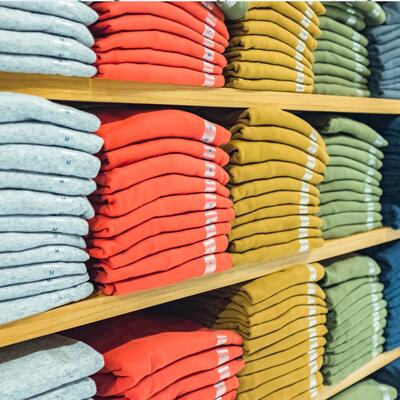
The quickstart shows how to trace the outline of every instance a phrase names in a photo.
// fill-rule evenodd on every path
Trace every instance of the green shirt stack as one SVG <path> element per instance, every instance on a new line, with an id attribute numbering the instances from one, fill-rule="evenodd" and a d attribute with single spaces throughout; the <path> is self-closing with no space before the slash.
<path id="1" fill-rule="evenodd" d="M 230 163 L 227 168 L 230 175 L 230 189 L 236 216 L 230 235 L 230 251 L 233 255 L 234 265 L 256 263 L 274 259 L 299 252 L 304 252 L 323 244 L 321 228 L 323 221 L 316 215 L 319 210 L 320 196 L 316 185 L 322 182 L 329 158 L 322 138 L 312 126 L 294 114 L 277 109 L 261 107 L 248 109 L 235 118 L 235 125 L 231 128 L 232 139 L 225 149 L 230 154 Z"/>
<path id="2" fill-rule="evenodd" d="M 394 387 L 384 384 L 380 383 L 372 379 L 368 379 L 357 383 L 332 398 L 332 400 L 354 400 L 358 399 L 369 400 L 393 400 L 397 399 L 397 391 Z"/>
<path id="3" fill-rule="evenodd" d="M 384 331 L 387 316 L 386 303 L 383 297 L 383 286 L 379 281 L 378 277 L 381 271 L 379 265 L 370 257 L 355 254 L 351 254 L 333 259 L 331 262 L 325 263 L 325 276 L 321 284 L 325 291 L 328 310 L 327 321 L 328 332 L 322 371 L 325 383 L 330 385 L 334 385 L 375 357 L 383 351 L 384 337 Z"/>
<path id="4" fill-rule="evenodd" d="M 347 236 L 376 228 L 382 225 L 380 198 L 382 194 L 380 183 L 382 176 L 379 170 L 382 166 L 383 154 L 380 148 L 387 145 L 387 141 L 374 130 L 365 124 L 343 116 L 315 114 L 305 117 L 322 134 L 329 157 L 329 163 L 326 170 L 323 182 L 317 186 L 320 192 L 320 198 L 321 202 L 319 215 L 323 221 L 323 239 L 330 239 Z"/>
<path id="5" fill-rule="evenodd" d="M 371 74 L 369 67 L 368 53 L 367 49 L 368 39 L 360 32 L 368 25 L 380 24 L 385 17 L 382 7 L 377 3 L 371 0 L 366 7 L 363 2 L 323 2 L 327 12 L 320 19 L 321 34 L 318 40 L 318 47 L 314 54 L 315 60 L 313 67 L 315 78 L 314 93 L 336 95 L 366 97 L 371 96 L 368 87 L 368 79 Z"/>

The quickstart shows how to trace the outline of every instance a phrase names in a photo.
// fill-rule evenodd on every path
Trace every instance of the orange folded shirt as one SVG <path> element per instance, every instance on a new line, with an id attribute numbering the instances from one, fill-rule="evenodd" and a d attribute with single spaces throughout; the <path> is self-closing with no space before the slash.
<path id="1" fill-rule="evenodd" d="M 215 16 L 219 18 L 220 20 L 225 21 L 225 16 L 222 10 L 214 3 L 210 1 L 201 1 L 200 3 L 207 9 L 212 12 Z"/>
<path id="2" fill-rule="evenodd" d="M 218 209 L 220 210 L 195 212 L 191 213 L 164 217 L 154 218 L 141 224 L 118 235 L 110 238 L 102 238 L 90 237 L 87 239 L 88 251 L 92 257 L 101 259 L 110 257 L 148 238 L 156 236 L 162 233 L 181 231 L 198 227 L 202 227 L 210 224 L 226 222 L 230 223 L 234 217 L 234 213 L 233 209 Z"/>
<path id="3" fill-rule="evenodd" d="M 232 267 L 232 256 L 228 253 L 222 253 L 204 256 L 190 261 L 166 271 L 155 273 L 132 279 L 129 279 L 113 283 L 101 284 L 100 288 L 105 295 L 121 295 L 159 287 L 163 287 L 193 278 L 210 274 L 224 272 Z"/>
<path id="4" fill-rule="evenodd" d="M 236 390 L 239 386 L 239 379 L 235 376 L 223 381 L 218 383 L 185 395 L 178 398 L 178 400 L 234 400 L 236 397 Z"/>
<path id="5" fill-rule="evenodd" d="M 144 142 L 132 144 L 115 150 L 102 152 L 96 155 L 102 160 L 101 171 L 108 171 L 114 168 L 128 165 L 146 159 L 167 154 L 171 154 L 176 153 L 189 155 L 198 158 L 212 161 L 221 166 L 227 165 L 229 161 L 229 156 L 225 151 L 218 147 L 208 145 L 198 141 L 176 138 L 160 138 L 162 139 L 149 140 Z"/>
<path id="6" fill-rule="evenodd" d="M 196 71 L 190 69 L 144 64 L 124 63 L 122 64 L 103 64 L 98 66 L 96 78 L 104 79 L 154 83 L 211 87 L 223 87 L 225 83 L 225 79 L 223 75 L 214 75 Z"/>
<path id="7" fill-rule="evenodd" d="M 95 180 L 100 187 L 101 193 L 110 193 L 130 187 L 136 184 L 155 177 L 170 174 L 179 174 L 189 176 L 195 176 L 215 180 L 219 182 L 223 185 L 227 184 L 229 180 L 229 175 L 223 168 L 211 161 L 206 161 L 182 154 L 167 154 L 143 160 L 123 167 L 119 167 L 109 171 L 104 171 L 99 173 Z"/>
<path id="8" fill-rule="evenodd" d="M 192 244 L 178 248 L 174 248 L 163 251 L 119 268 L 115 268 L 107 262 L 99 261 L 92 261 L 95 269 L 92 274 L 95 281 L 101 283 L 111 283 L 158 272 L 166 271 L 183 264 L 191 260 L 207 255 L 224 252 L 227 248 L 228 244 L 228 240 L 225 235 L 221 235 Z"/>
<path id="9" fill-rule="evenodd" d="M 102 321 L 72 330 L 65 333 L 69 336 L 87 343 L 104 356 L 105 366 L 100 372 L 94 375 L 98 390 L 97 395 L 101 396 L 120 395 L 146 377 L 176 361 L 205 350 L 217 348 L 218 346 L 241 345 L 242 339 L 239 334 L 229 331 L 209 330 L 194 322 L 182 318 L 141 313 L 133 313 Z M 99 332 L 107 332 L 107 334 L 99 334 Z"/>
<path id="10" fill-rule="evenodd" d="M 147 31 L 156 30 L 173 34 L 183 37 L 192 41 L 221 53 L 223 53 L 226 47 L 212 40 L 186 26 L 171 20 L 157 16 L 146 14 L 128 14 L 111 19 L 99 21 L 95 24 L 91 26 L 91 31 L 95 34 L 104 36 L 110 34 L 123 31 Z"/>
<path id="11" fill-rule="evenodd" d="M 98 66 L 104 64 L 121 64 L 126 63 L 152 65 L 187 69 L 204 73 L 220 75 L 222 74 L 222 68 L 219 66 L 197 58 L 177 53 L 147 49 L 126 49 L 124 50 L 113 50 L 109 52 L 98 53 L 96 64 Z M 103 68 L 111 68 L 109 67 L 100 67 Z"/>
<path id="12" fill-rule="evenodd" d="M 214 14 L 208 10 L 200 3 L 195 1 L 179 2 L 174 1 L 170 3 L 184 10 L 209 26 L 213 28 L 226 39 L 229 39 L 229 33 L 224 21 L 220 19 Z"/>
<path id="13" fill-rule="evenodd" d="M 151 397 L 151 400 L 160 400 L 175 399 L 198 390 L 206 388 L 211 385 L 215 385 L 232 377 L 234 377 L 244 368 L 244 364 L 243 360 L 234 360 L 217 368 L 195 374 L 191 376 L 182 379 L 178 381 Z M 124 394 L 129 398 L 129 395 Z"/>
<path id="14" fill-rule="evenodd" d="M 228 44 L 227 38 L 225 38 L 219 33 L 215 29 L 194 17 L 192 15 L 168 2 L 102 2 L 92 4 L 92 8 L 99 14 L 99 19 L 100 21 L 117 17 L 122 15 L 133 14 L 148 14 L 161 17 L 178 23 L 183 25 L 206 37 L 219 43 L 226 48 Z M 112 25 L 112 20 L 110 22 Z"/>
<path id="15" fill-rule="evenodd" d="M 107 56 L 107 62 L 112 64 L 113 60 L 112 50 L 116 49 L 118 50 L 129 49 L 144 49 L 149 48 L 155 50 L 167 51 L 173 53 L 178 53 L 194 57 L 218 65 L 223 68 L 227 65 L 227 61 L 223 54 L 210 49 L 188 39 L 169 33 L 154 30 L 152 31 L 138 31 L 118 32 L 102 37 L 96 38 L 92 49 L 97 53 L 110 52 Z"/>
<path id="16" fill-rule="evenodd" d="M 231 209 L 233 205 L 232 201 L 227 198 L 210 193 L 199 193 L 197 194 L 188 194 L 163 197 L 147 204 L 129 213 L 117 218 L 111 218 L 107 216 L 100 215 L 96 215 L 93 219 L 89 220 L 89 226 L 91 234 L 98 236 L 107 237 L 116 235 L 142 223 L 156 217 L 176 215 L 195 211 L 219 209 Z"/>
<path id="17" fill-rule="evenodd" d="M 91 195 L 90 199 L 95 210 L 98 214 L 110 216 L 121 216 L 135 210 L 140 207 L 162 197 L 183 194 L 206 193 L 215 193 L 224 197 L 229 197 L 229 190 L 218 182 L 214 180 L 187 176 L 175 174 L 169 174 L 154 178 L 141 182 L 126 189 L 110 194 Z"/>
<path id="18" fill-rule="evenodd" d="M 242 356 L 243 352 L 242 348 L 238 346 L 230 346 L 226 347 L 221 347 L 216 349 L 208 350 L 189 356 L 169 365 L 164 368 L 145 378 L 127 392 L 125 392 L 131 400 L 147 400 L 154 395 L 178 380 L 196 373 L 213 369 Z"/>
<path id="19" fill-rule="evenodd" d="M 178 110 L 159 110 L 143 111 L 130 107 L 116 109 L 95 109 L 90 111 L 99 117 L 102 123 L 97 134 L 104 139 L 103 150 L 107 151 L 116 149 L 127 145 L 152 139 L 165 138 L 185 138 L 199 141 L 217 146 L 228 143 L 231 137 L 231 133 L 226 129 L 189 112 Z"/>

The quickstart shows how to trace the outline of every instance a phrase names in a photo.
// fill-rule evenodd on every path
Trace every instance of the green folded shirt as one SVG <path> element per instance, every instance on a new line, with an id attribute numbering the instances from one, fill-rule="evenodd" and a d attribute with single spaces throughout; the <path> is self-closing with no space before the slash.
<path id="1" fill-rule="evenodd" d="M 317 50 L 314 54 L 316 63 L 325 63 L 334 65 L 342 67 L 348 70 L 353 71 L 360 74 L 365 77 L 371 76 L 371 71 L 364 65 L 362 64 L 334 53 L 327 51 Z"/>
<path id="2" fill-rule="evenodd" d="M 323 207 L 327 203 L 338 201 L 352 202 L 367 203 L 378 203 L 381 197 L 372 195 L 359 193 L 348 190 L 344 191 L 336 191 L 321 193 L 320 199 L 321 203 L 321 207 Z M 321 212 L 324 212 L 322 208 L 321 209 Z"/>
<path id="3" fill-rule="evenodd" d="M 322 228 L 323 232 L 332 230 L 333 229 L 339 227 L 350 225 L 370 224 L 380 222 L 383 220 L 381 214 L 372 212 L 364 213 L 352 213 L 346 212 L 344 213 L 335 214 L 323 217 L 323 226 Z"/>
<path id="4" fill-rule="evenodd" d="M 324 135 L 324 140 L 327 146 L 332 145 L 338 144 L 357 149 L 365 151 L 374 155 L 381 160 L 383 159 L 384 155 L 382 151 L 376 147 L 362 140 L 358 139 L 346 134 L 336 134 L 334 135 Z"/>
<path id="5" fill-rule="evenodd" d="M 324 40 L 335 43 L 340 46 L 344 48 L 352 51 L 367 59 L 368 53 L 367 47 L 340 34 L 327 30 L 322 30 L 321 36 L 319 37 L 319 41 Z"/>
<path id="6" fill-rule="evenodd" d="M 343 145 L 337 144 L 332 144 L 327 146 L 328 155 L 332 156 L 345 157 L 359 162 L 367 165 L 372 168 L 379 169 L 382 167 L 382 161 L 380 160 L 374 155 L 366 151 L 348 147 Z"/>
<path id="7" fill-rule="evenodd" d="M 363 35 L 358 32 L 350 26 L 349 26 L 344 23 L 335 20 L 327 16 L 320 16 L 320 27 L 321 31 L 325 31 L 325 30 L 333 32 L 343 36 L 352 41 L 358 43 L 362 46 L 366 47 L 368 44 L 368 39 Z"/>
<path id="8" fill-rule="evenodd" d="M 313 87 L 313 93 L 317 94 L 332 95 L 340 96 L 359 97 L 370 97 L 370 91 L 357 88 L 348 87 L 335 84 L 323 83 L 315 83 Z"/>
<path id="9" fill-rule="evenodd" d="M 385 12 L 379 3 L 375 1 L 362 1 L 358 2 L 352 2 L 352 5 L 357 9 L 361 11 L 365 16 L 366 23 L 369 25 L 379 25 L 383 24 L 386 20 Z"/>
<path id="10" fill-rule="evenodd" d="M 346 225 L 340 226 L 327 230 L 323 230 L 323 237 L 325 240 L 329 240 L 342 237 L 346 237 L 355 234 L 360 233 L 379 228 L 383 226 L 381 222 L 374 222 L 365 224 Z"/>
<path id="11" fill-rule="evenodd" d="M 325 183 L 337 180 L 356 180 L 361 182 L 379 187 L 380 181 L 372 176 L 353 169 L 347 167 L 341 166 L 330 165 L 327 169 L 325 173 L 324 183 Z"/>
<path id="12" fill-rule="evenodd" d="M 350 190 L 352 191 L 364 194 L 372 194 L 376 196 L 382 196 L 382 189 L 379 187 L 370 185 L 359 181 L 351 180 L 336 180 L 327 183 L 323 183 L 317 186 L 321 194 L 322 193 L 336 191 Z"/>
<path id="13" fill-rule="evenodd" d="M 360 172 L 364 174 L 374 178 L 376 181 L 380 182 L 382 178 L 382 174 L 376 169 L 372 168 L 367 165 L 350 158 L 338 156 L 331 156 L 330 159 L 329 167 L 346 167 Z"/>
<path id="14" fill-rule="evenodd" d="M 359 17 L 356 13 L 350 13 L 346 10 L 344 10 L 338 7 L 327 5 L 325 3 L 326 12 L 325 16 L 330 18 L 334 20 L 342 23 L 349 27 L 351 27 L 357 31 L 361 31 L 365 29 L 366 25 L 364 19 Z"/>
<path id="15" fill-rule="evenodd" d="M 318 41 L 318 48 L 317 46 L 318 51 L 325 51 L 337 55 L 341 56 L 357 63 L 359 63 L 367 67 L 370 63 L 367 57 L 343 45 L 331 40 L 323 39 L 319 38 Z M 327 31 L 325 31 L 325 37 L 326 35 L 330 36 L 330 33 Z M 352 42 L 349 40 L 349 44 L 351 47 Z M 343 38 L 339 36 L 339 40 Z"/>
<path id="16" fill-rule="evenodd" d="M 355 82 L 365 84 L 368 82 L 367 78 L 363 76 L 359 73 L 341 66 L 322 62 L 315 62 L 313 66 L 313 70 L 316 75 L 320 75 L 335 76 L 339 77 Z"/>
<path id="17" fill-rule="evenodd" d="M 372 211 L 379 212 L 381 211 L 381 206 L 378 196 L 378 201 L 366 203 L 367 202 L 349 201 L 344 201 L 339 198 L 335 200 L 328 203 L 321 204 L 319 213 L 317 214 L 321 217 L 341 212 L 368 212 Z"/>
<path id="18" fill-rule="evenodd" d="M 358 399 L 369 400 L 395 400 L 397 397 L 397 390 L 393 387 L 376 381 L 372 379 L 368 379 L 357 383 L 333 397 L 332 396 L 332 400 L 354 400 Z"/>
<path id="19" fill-rule="evenodd" d="M 368 86 L 365 84 L 360 83 L 351 81 L 348 80 L 337 76 L 325 75 L 315 75 L 314 80 L 315 84 L 323 84 L 334 85 L 343 86 L 346 88 L 365 90 L 365 91 L 368 90 Z"/>

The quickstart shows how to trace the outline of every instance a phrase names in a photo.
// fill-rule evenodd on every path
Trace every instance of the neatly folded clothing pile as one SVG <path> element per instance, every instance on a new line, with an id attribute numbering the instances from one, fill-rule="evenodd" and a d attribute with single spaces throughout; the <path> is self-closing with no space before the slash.
<path id="1" fill-rule="evenodd" d="M 397 391 L 398 395 L 394 398 L 399 400 L 400 386 L 400 382 L 399 378 L 400 374 L 400 360 L 396 360 L 375 373 L 373 376 L 374 379 L 387 385 L 394 387 Z"/>
<path id="2" fill-rule="evenodd" d="M 65 2 L 65 0 L 3 0 L 0 5 L 0 71 L 23 73 L 30 73 L 51 74 L 68 76 L 91 77 L 96 74 L 96 68 L 92 65 L 96 60 L 96 53 L 90 49 L 95 40 L 87 27 L 98 19 L 97 13 L 84 3 L 79 1 Z"/>
<path id="3" fill-rule="evenodd" d="M 397 2 L 385 2 L 382 6 L 386 15 L 386 21 L 384 25 L 366 29 L 366 35 L 369 40 L 369 44 L 368 49 L 371 66 L 372 75 L 369 84 L 372 95 L 375 97 L 400 98 L 400 50 L 397 45 L 400 38 L 400 4 Z"/>
<path id="4" fill-rule="evenodd" d="M 219 146 L 228 142 L 231 136 L 229 131 L 186 111 L 167 110 L 140 111 L 128 108 L 118 109 L 100 109 L 95 112 L 103 123 L 98 133 L 104 140 L 104 151 L 100 155 L 102 162 L 102 169 L 97 179 L 99 187 L 92 199 L 97 215 L 91 222 L 90 254 L 93 258 L 93 279 L 101 284 L 105 294 L 120 294 L 167 285 L 195 276 L 224 271 L 232 266 L 231 256 L 226 251 L 228 244 L 227 235 L 230 231 L 234 213 L 226 184 L 230 178 L 223 168 L 229 161 L 229 157 Z"/>
<path id="5" fill-rule="evenodd" d="M 227 65 L 223 53 L 228 44 L 229 35 L 224 22 L 224 16 L 217 6 L 213 7 L 215 14 L 199 2 L 96 2 L 92 6 L 95 11 L 99 13 L 99 22 L 92 26 L 92 31 L 96 37 L 94 48 L 97 54 L 98 78 L 134 81 L 220 87 L 224 85 L 223 68 Z"/>
<path id="6" fill-rule="evenodd" d="M 322 182 L 328 158 L 323 140 L 313 127 L 300 118 L 292 114 L 278 109 L 264 108 L 250 108 L 234 118 L 235 124 L 231 129 L 233 138 L 226 148 L 230 154 L 230 162 L 228 169 L 230 175 L 231 193 L 236 215 L 230 237 L 230 250 L 233 254 L 235 264 L 259 262 L 299 252 L 303 252 L 322 245 L 321 230 L 321 220 L 316 215 L 319 210 L 319 193 L 315 185 Z"/>
<path id="7" fill-rule="evenodd" d="M 243 89 L 281 91 L 312 93 L 314 78 L 312 70 L 314 59 L 313 52 L 317 46 L 316 39 L 320 34 L 318 15 L 324 14 L 324 8 L 320 2 L 315 2 L 310 6 L 305 2 L 275 2 L 250 2 L 248 11 L 240 21 L 234 21 L 229 24 L 229 29 L 231 37 L 229 48 L 226 55 L 229 62 L 225 72 L 227 82 L 225 86 Z"/>
<path id="8" fill-rule="evenodd" d="M 296 266 L 246 283 L 224 288 L 177 302 L 173 304 L 173 309 L 216 329 L 231 329 L 237 331 L 243 338 L 245 367 L 239 376 L 238 400 L 316 399 L 322 384 L 322 376 L 319 371 L 321 367 L 327 330 L 325 326 L 327 309 L 323 290 L 316 284 L 324 275 L 324 268 L 318 264 Z"/>
<path id="9" fill-rule="evenodd" d="M 383 153 L 379 148 L 387 145 L 387 141 L 373 129 L 365 124 L 346 117 L 334 115 L 321 115 L 316 114 L 305 117 L 323 136 L 330 159 L 325 175 L 324 182 L 318 186 L 321 194 L 321 209 L 319 214 L 323 221 L 323 239 L 329 239 L 341 237 L 373 229 L 382 226 L 381 206 L 379 202 L 383 190 L 379 187 L 382 176 L 378 170 L 382 167 Z"/>
<path id="10" fill-rule="evenodd" d="M 0 392 L 3 399 L 28 400 L 47 400 L 60 399 L 89 400 L 96 392 L 95 382 L 89 377 L 101 369 L 104 364 L 103 356 L 84 343 L 59 335 L 52 335 L 37 339 L 1 348 L 0 353 Z"/>
<path id="11" fill-rule="evenodd" d="M 318 41 L 318 47 L 315 53 L 315 63 L 313 67 L 315 78 L 314 93 L 349 96 L 363 96 L 367 97 L 371 94 L 368 89 L 368 78 L 370 74 L 367 46 L 368 42 L 367 38 L 359 32 L 365 28 L 367 24 L 379 23 L 384 17 L 384 13 L 378 3 L 374 2 L 325 2 L 326 14 L 320 17 L 320 26 L 322 33 Z"/>
<path id="12" fill-rule="evenodd" d="M 95 191 L 96 185 L 93 179 L 100 169 L 100 160 L 92 155 L 100 150 L 103 140 L 93 133 L 99 128 L 99 120 L 95 116 L 67 106 L 56 104 L 39 97 L 3 92 L 0 97 L 0 323 L 5 323 L 32 315 L 88 296 L 93 291 L 84 262 L 89 258 L 83 236 L 88 233 L 88 224 L 86 220 L 94 216 L 94 211 L 86 196 Z"/>
<path id="13" fill-rule="evenodd" d="M 350 254 L 325 263 L 325 277 L 321 284 L 325 291 L 328 310 L 327 326 L 328 330 L 326 350 L 323 368 L 324 379 L 326 384 L 335 384 L 375 357 L 383 351 L 384 333 L 387 313 L 386 302 L 383 298 L 383 284 L 379 282 L 380 267 L 372 258 L 355 254 Z"/>
<path id="14" fill-rule="evenodd" d="M 383 246 L 384 248 L 371 249 L 372 251 L 376 250 L 373 256 L 378 263 L 382 271 L 380 279 L 384 286 L 384 297 L 387 302 L 388 320 L 385 331 L 385 336 L 386 340 L 384 348 L 387 351 L 400 347 L 400 333 L 399 329 L 400 323 L 400 284 L 399 280 L 400 272 L 400 241 Z"/>
<path id="15" fill-rule="evenodd" d="M 373 379 L 368 379 L 357 383 L 340 393 L 331 398 L 334 400 L 349 400 L 353 399 L 376 400 L 393 400 L 397 399 L 397 391 L 395 387 L 380 383 Z"/>
<path id="16" fill-rule="evenodd" d="M 141 314 L 131 314 L 97 323 L 70 331 L 69 335 L 91 345 L 105 357 L 105 367 L 93 377 L 97 385 L 97 395 L 101 398 L 119 398 L 129 400 L 210 400 L 214 399 L 235 400 L 238 381 L 236 375 L 243 369 L 242 351 L 242 338 L 236 333 L 225 330 L 210 330 L 192 321 L 175 317 Z M 104 335 L 99 335 L 98 332 L 104 332 Z"/>

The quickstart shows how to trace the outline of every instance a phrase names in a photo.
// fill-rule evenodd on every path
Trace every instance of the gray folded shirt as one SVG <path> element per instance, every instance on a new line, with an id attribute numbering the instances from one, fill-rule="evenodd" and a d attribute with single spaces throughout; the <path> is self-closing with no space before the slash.
<path id="1" fill-rule="evenodd" d="M 94 211 L 92 206 L 87 198 L 83 196 L 67 196 L 41 192 L 36 192 L 28 190 L 0 190 L 0 215 L 63 215 L 80 216 L 86 219 L 90 219 L 94 217 Z"/>
<path id="2" fill-rule="evenodd" d="M 96 177 L 100 169 L 101 163 L 99 159 L 93 155 L 80 151 L 59 147 L 23 144 L 0 144 L 0 170 L 14 170 L 45 173 L 72 176 L 84 178 L 92 178 Z"/>
<path id="3" fill-rule="evenodd" d="M 46 122 L 70 128 L 78 131 L 93 132 L 97 131 L 100 126 L 100 120 L 94 115 L 77 109 L 72 107 L 52 102 L 41 97 L 17 93 L 5 92 L 0 92 L 0 122 L 14 122 L 33 121 Z M 29 1 L 18 1 L 18 4 L 23 3 L 32 3 Z M 16 3 L 14 1 L 6 3 Z"/>
<path id="4" fill-rule="evenodd" d="M 0 324 L 4 324 L 41 313 L 70 303 L 79 301 L 88 297 L 93 291 L 93 284 L 86 282 L 75 287 L 66 289 L 18 299 L 5 301 L 0 301 Z M 0 382 L 0 393 L 4 394 L 5 393 L 2 389 L 3 379 Z M 1 354 L 0 357 L 0 376 L 4 377 L 1 371 Z M 38 393 L 41 393 L 49 388 L 45 388 Z M 5 397 L 8 399 L 12 399 L 15 397 Z M 60 384 L 54 385 L 56 386 L 62 385 Z M 35 395 L 31 394 L 27 393 L 27 395 Z M 77 377 L 72 380 L 78 379 Z M 21 397 L 24 399 L 27 397 Z"/>
<path id="5" fill-rule="evenodd" d="M 0 53 L 19 55 L 29 55 L 53 57 L 59 59 L 75 60 L 87 64 L 93 64 L 96 60 L 96 53 L 88 47 L 74 39 L 66 37 L 57 36 L 52 34 L 37 32 L 22 32 L 6 30 L 0 30 Z"/>
<path id="6" fill-rule="evenodd" d="M 85 240 L 80 236 L 76 235 L 64 234 L 55 232 L 33 233 L 7 232 L 7 233 L 0 231 L 0 252 L 8 252 L 21 251 L 35 248 L 48 245 L 67 245 L 82 248 L 86 248 Z"/>
<path id="7" fill-rule="evenodd" d="M 0 253 L 0 269 L 8 267 L 19 266 L 29 264 L 55 262 L 86 262 L 89 258 L 89 257 L 85 250 L 70 246 L 50 246 L 43 246 L 38 248 L 15 252 L 8 252 Z"/>
<path id="8" fill-rule="evenodd" d="M 104 363 L 103 356 L 86 344 L 75 340 L 58 335 L 52 335 L 1 348 L 0 353 L 0 392 L 4 400 L 25 400 L 58 388 L 64 385 L 78 381 L 95 373 L 103 367 Z"/>
<path id="9" fill-rule="evenodd" d="M 33 122 L 20 122 L 16 123 L 6 123 L 0 124 L 0 144 L 32 144 L 54 146 L 68 148 L 81 151 L 92 154 L 98 153 L 103 145 L 103 139 L 98 135 L 66 128 L 49 123 Z"/>
<path id="10" fill-rule="evenodd" d="M 96 386 L 94 381 L 90 378 L 85 378 L 80 380 L 67 384 L 37 396 L 30 397 L 26 400 L 86 400 L 95 395 L 96 393 Z"/>
<path id="11" fill-rule="evenodd" d="M 1 5 L 5 7 L 35 12 L 46 15 L 52 15 L 57 16 L 81 23 L 88 26 L 94 23 L 98 18 L 97 13 L 92 9 L 83 3 L 75 0 L 17 0 L 19 1 L 11 0 L 2 0 Z"/>
<path id="12" fill-rule="evenodd" d="M 90 47 L 94 44 L 94 40 L 93 36 L 87 27 L 80 23 L 63 18 L 10 8 L 2 7 L 0 1 L 0 29 L 27 32 L 41 32 L 60 36 L 73 38 L 86 46 Z"/>
<path id="13" fill-rule="evenodd" d="M 73 216 L 41 216 L 19 215 L 13 215 L 9 216 L 0 216 L 0 232 L 56 232 L 75 235 L 80 235 L 84 236 L 88 234 L 89 227 L 87 221 L 82 218 Z"/>
<path id="14" fill-rule="evenodd" d="M 70 196 L 88 196 L 96 190 L 96 184 L 93 179 L 89 179 L 74 177 L 69 177 L 60 175 L 21 171 L 8 171 L 0 170 L 0 189 L 16 189 L 29 190 L 59 194 Z"/>
<path id="15" fill-rule="evenodd" d="M 3 268 L 1 269 L 0 280 L 0 287 L 11 285 L 15 285 L 24 283 L 35 282 L 43 280 L 75 275 L 82 275 L 87 273 L 86 265 L 82 263 L 69 263 L 57 262 L 55 263 L 50 263 L 32 264 L 15 267 Z"/>

